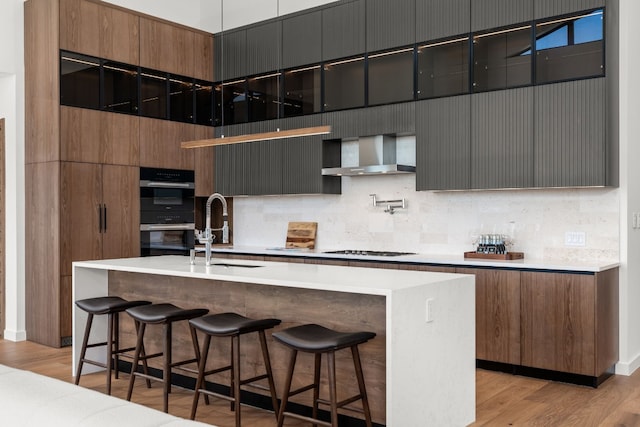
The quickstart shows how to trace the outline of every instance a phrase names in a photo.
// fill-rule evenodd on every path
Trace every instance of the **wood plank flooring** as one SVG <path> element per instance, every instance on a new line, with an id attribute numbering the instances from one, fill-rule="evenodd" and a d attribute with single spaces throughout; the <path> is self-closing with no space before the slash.
<path id="1" fill-rule="evenodd" d="M 605 381 L 598 389 L 511 375 L 478 369 L 476 375 L 476 422 L 471 426 L 608 426 L 625 427 L 640 426 L 640 370 L 630 376 L 615 376 Z M 16 343 L 0 339 L 0 364 L 35 372 L 72 383 L 71 368 L 71 348 L 55 349 L 29 342 Z M 234 418 L 227 403 L 214 398 L 210 406 L 200 405 L 197 420 L 223 427 L 234 426 Z M 157 385 L 148 390 L 139 379 L 139 386 L 134 389 L 133 401 L 157 409 L 161 409 L 161 388 Z M 254 427 L 270 427 L 276 425 L 273 413 L 243 407 L 243 426 Z M 174 388 L 170 397 L 170 413 L 186 418 L 190 411 L 192 392 Z M 81 386 L 104 392 L 104 374 L 83 375 Z M 123 398 L 127 395 L 128 375 L 121 375 L 119 380 L 113 380 L 113 395 Z M 309 424 L 287 419 L 286 427 L 306 426 Z"/>

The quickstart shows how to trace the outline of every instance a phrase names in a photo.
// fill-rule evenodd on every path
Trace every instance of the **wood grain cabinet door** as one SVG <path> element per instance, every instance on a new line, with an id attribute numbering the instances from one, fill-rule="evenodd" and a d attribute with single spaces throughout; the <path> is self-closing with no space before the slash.
<path id="1" fill-rule="evenodd" d="M 193 149 L 182 149 L 180 145 L 182 141 L 190 141 L 194 139 L 195 135 L 195 126 L 191 124 L 140 117 L 140 166 L 145 167 L 151 167 L 194 170 L 194 155 L 197 150 Z"/>
<path id="2" fill-rule="evenodd" d="M 102 246 L 102 258 L 105 259 L 140 256 L 140 240 L 139 221 L 140 217 L 139 194 L 139 169 L 135 167 L 107 165 L 103 165 L 103 186 L 102 190 L 103 202 L 106 212 L 105 227 L 103 231 Z"/>
<path id="3" fill-rule="evenodd" d="M 81 53 L 94 56 L 100 56 L 100 37 L 99 12 L 100 4 L 82 0 L 60 0 L 59 14 L 60 18 L 60 49 Z"/>
<path id="4" fill-rule="evenodd" d="M 455 273 L 466 274 L 474 274 L 476 278 L 475 286 L 476 292 L 476 358 L 482 360 L 519 365 L 520 361 L 520 272 L 490 269 L 457 268 Z"/>
<path id="5" fill-rule="evenodd" d="M 591 376 L 598 375 L 595 371 L 595 321 L 595 275 L 531 272 L 522 272 L 522 365 L 526 366 Z"/>
<path id="6" fill-rule="evenodd" d="M 102 259 L 102 235 L 100 227 L 100 209 L 102 201 L 102 170 L 100 165 L 88 163 L 62 162 L 61 167 L 61 206 L 60 210 L 61 276 L 72 276 L 72 261 Z"/>

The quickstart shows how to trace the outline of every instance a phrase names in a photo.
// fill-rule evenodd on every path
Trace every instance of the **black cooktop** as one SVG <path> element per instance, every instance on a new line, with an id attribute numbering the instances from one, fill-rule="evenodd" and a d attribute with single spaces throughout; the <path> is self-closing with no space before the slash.
<path id="1" fill-rule="evenodd" d="M 334 251 L 326 251 L 322 253 L 333 254 L 355 255 L 364 256 L 390 256 L 388 257 L 407 255 L 413 255 L 416 253 L 408 252 L 381 251 L 365 250 L 338 250 Z"/>

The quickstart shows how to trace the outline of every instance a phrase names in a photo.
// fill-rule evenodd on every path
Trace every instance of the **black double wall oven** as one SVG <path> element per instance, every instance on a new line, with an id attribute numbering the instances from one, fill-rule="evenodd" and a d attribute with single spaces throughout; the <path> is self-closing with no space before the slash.
<path id="1" fill-rule="evenodd" d="M 189 255 L 189 250 L 194 247 L 195 224 L 194 217 L 195 176 L 194 171 L 152 168 L 140 168 L 140 222 L 141 256 L 166 255 Z"/>

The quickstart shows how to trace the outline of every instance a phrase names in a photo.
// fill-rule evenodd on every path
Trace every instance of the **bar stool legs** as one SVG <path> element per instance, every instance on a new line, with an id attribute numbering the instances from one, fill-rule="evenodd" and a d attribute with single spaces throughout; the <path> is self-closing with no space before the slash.
<path id="1" fill-rule="evenodd" d="M 112 383 L 111 374 L 115 370 L 115 379 L 119 378 L 119 372 L 118 367 L 120 355 L 127 352 L 134 350 L 134 347 L 121 349 L 119 345 L 119 315 L 128 308 L 151 304 L 147 301 L 127 301 L 121 298 L 113 296 L 92 298 L 76 301 L 76 305 L 87 313 L 87 318 L 81 351 L 76 371 L 75 384 L 78 386 L 84 365 L 86 363 L 105 368 L 106 370 L 106 384 L 107 394 L 111 394 L 111 387 Z M 103 315 L 107 314 L 107 337 L 105 342 L 101 342 L 89 344 L 90 335 L 93 324 L 94 315 Z M 104 363 L 86 358 L 87 349 L 106 346 L 106 362 Z"/>
<path id="2" fill-rule="evenodd" d="M 235 313 L 222 313 L 193 319 L 189 323 L 194 334 L 198 330 L 205 334 L 191 413 L 191 419 L 195 419 L 200 394 L 217 397 L 229 401 L 231 406 L 231 410 L 235 412 L 235 427 L 241 426 L 241 386 L 253 383 L 267 378 L 275 417 L 278 413 L 278 403 L 267 344 L 265 330 L 273 328 L 282 322 L 278 319 L 264 319 L 254 320 Z M 266 373 L 242 380 L 240 358 L 240 336 L 257 331 L 259 338 Z M 212 337 L 231 337 L 231 351 L 230 364 L 207 371 L 206 366 Z M 231 381 L 230 388 L 230 397 L 205 389 L 205 377 L 219 373 L 230 370 Z"/>
<path id="3" fill-rule="evenodd" d="M 138 376 L 163 383 L 163 411 L 168 413 L 168 400 L 171 389 L 171 379 L 172 369 L 192 363 L 200 363 L 200 353 L 196 335 L 192 333 L 195 357 L 191 359 L 174 362 L 172 352 L 172 326 L 174 322 L 192 319 L 208 314 L 208 309 L 182 309 L 171 304 L 153 304 L 148 306 L 136 307 L 126 310 L 130 316 L 140 323 L 127 395 L 127 401 L 131 400 L 135 379 Z M 149 355 L 144 354 L 144 336 L 146 327 L 151 324 L 162 325 L 162 333 L 163 339 L 162 352 Z M 145 360 L 163 356 L 163 371 L 162 378 L 158 378 L 145 373 L 137 372 L 137 367 L 140 360 Z"/>
<path id="4" fill-rule="evenodd" d="M 309 324 L 283 330 L 273 334 L 274 338 L 289 347 L 291 351 L 284 390 L 278 415 L 278 427 L 283 426 L 285 416 L 327 426 L 338 427 L 338 409 L 358 400 L 362 401 L 362 409 L 367 427 L 371 427 L 372 423 L 369 406 L 358 348 L 359 345 L 375 337 L 375 333 L 367 332 L 343 333 L 331 330 L 315 324 Z M 359 390 L 359 394 L 338 402 L 335 357 L 335 352 L 347 348 L 351 349 Z M 313 383 L 291 391 L 291 389 L 298 351 L 314 353 L 314 376 Z M 290 397 L 309 390 L 313 390 L 313 400 L 312 417 L 306 417 L 295 413 L 287 412 L 286 408 Z M 327 371 L 329 390 L 329 401 L 324 400 L 319 397 L 321 362 L 322 353 L 327 355 Z M 327 422 L 318 419 L 318 403 L 329 405 L 331 413 L 331 421 Z"/>

